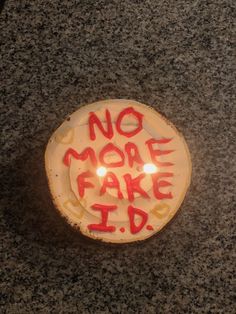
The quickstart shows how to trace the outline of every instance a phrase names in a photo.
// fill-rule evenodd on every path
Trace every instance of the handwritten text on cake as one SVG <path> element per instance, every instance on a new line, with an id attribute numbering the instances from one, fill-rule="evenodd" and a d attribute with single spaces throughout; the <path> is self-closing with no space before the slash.
<path id="1" fill-rule="evenodd" d="M 145 165 L 138 148 L 136 144 L 132 142 L 132 138 L 142 131 L 143 127 L 143 115 L 131 107 L 129 107 L 120 112 L 115 122 L 116 131 L 122 136 L 127 138 L 127 142 L 124 146 L 123 150 L 116 146 L 112 141 L 114 133 L 111 115 L 108 109 L 105 111 L 106 125 L 105 129 L 101 121 L 94 112 L 91 112 L 88 118 L 89 134 L 91 142 L 96 141 L 96 131 L 99 130 L 104 137 L 110 140 L 97 154 L 91 146 L 86 147 L 83 151 L 79 152 L 73 148 L 69 148 L 65 153 L 63 161 L 66 166 L 70 167 L 71 157 L 83 161 L 90 160 L 95 169 L 100 165 L 109 169 L 103 179 L 99 192 L 100 196 L 104 195 L 109 188 L 116 189 L 118 199 L 123 199 L 124 197 L 120 187 L 120 183 L 119 179 L 111 169 L 114 168 L 127 166 L 131 169 L 131 173 L 127 173 L 123 175 L 123 179 L 126 185 L 128 199 L 131 204 L 135 199 L 134 193 L 138 193 L 142 197 L 147 199 L 151 197 L 141 186 L 140 184 L 147 174 L 143 173 L 135 177 L 132 176 L 132 168 L 138 165 Z M 158 168 L 173 166 L 173 163 L 159 160 L 159 156 L 170 154 L 174 150 L 166 150 L 164 145 L 169 143 L 173 139 L 167 138 L 156 139 L 151 137 L 144 144 L 149 153 L 150 159 Z M 101 222 L 98 224 L 89 224 L 88 229 L 92 231 L 113 232 L 117 229 L 114 225 L 108 225 L 109 212 L 117 210 L 117 205 L 113 204 L 96 204 L 92 205 L 93 210 L 101 212 Z M 167 178 L 173 177 L 173 172 L 163 172 L 159 171 L 151 174 L 153 195 L 158 200 L 174 198 L 171 192 L 163 193 L 160 189 L 171 185 Z M 130 232 L 134 234 L 138 233 L 144 226 L 148 220 L 148 214 L 143 210 L 135 207 L 130 204 L 127 209 L 127 213 L 130 223 Z M 81 198 L 83 198 L 87 189 L 95 189 L 95 186 L 90 179 L 97 174 L 93 171 L 87 170 L 77 175 L 77 182 L 78 192 Z M 122 121 L 126 116 L 131 116 L 136 119 L 137 123 L 134 129 L 128 131 L 122 128 Z M 112 153 L 117 156 L 117 161 L 107 161 L 106 156 Z M 141 221 L 139 225 L 135 225 L 135 215 L 141 216 Z M 163 149 L 159 149 L 159 146 L 163 147 Z"/>

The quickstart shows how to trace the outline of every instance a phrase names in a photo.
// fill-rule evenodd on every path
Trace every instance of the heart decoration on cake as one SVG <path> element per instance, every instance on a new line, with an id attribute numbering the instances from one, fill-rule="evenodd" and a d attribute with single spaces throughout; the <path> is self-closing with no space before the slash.
<path id="1" fill-rule="evenodd" d="M 59 131 L 55 138 L 56 142 L 58 143 L 65 144 L 69 144 L 73 141 L 74 133 L 74 129 L 70 128 L 68 128 L 63 131 L 64 132 L 59 133 Z"/>
<path id="2" fill-rule="evenodd" d="M 129 100 L 105 100 L 81 107 L 75 112 L 55 131 L 48 143 L 45 155 L 45 163 L 50 189 L 55 205 L 71 226 L 79 230 L 82 234 L 91 238 L 112 243 L 124 243 L 138 241 L 146 239 L 158 232 L 171 220 L 178 210 L 184 198 L 190 182 L 191 174 L 191 164 L 190 155 L 184 138 L 169 121 L 158 113 L 152 108 L 137 102 Z"/>

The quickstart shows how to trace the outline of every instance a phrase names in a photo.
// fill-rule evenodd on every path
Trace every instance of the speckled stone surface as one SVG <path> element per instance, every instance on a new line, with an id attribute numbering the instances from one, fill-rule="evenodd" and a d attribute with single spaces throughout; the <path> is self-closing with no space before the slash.
<path id="1" fill-rule="evenodd" d="M 1 77 L 0 81 L 1 105 L 1 265 L 1 313 L 201 313 L 235 313 L 233 277 L 235 258 L 234 244 L 235 236 L 235 182 L 236 178 L 235 155 L 236 75 L 234 42 L 235 26 L 235 1 L 219 0 L 99 1 L 45 1 L 19 1 L 7 0 L 0 18 L 1 40 Z M 130 98 L 151 105 L 168 117 L 185 136 L 191 152 L 193 164 L 192 184 L 179 215 L 162 233 L 143 243 L 120 246 L 107 246 L 84 240 L 71 230 L 57 214 L 50 200 L 43 164 L 44 149 L 51 132 L 72 112 L 83 104 L 106 98 Z"/>

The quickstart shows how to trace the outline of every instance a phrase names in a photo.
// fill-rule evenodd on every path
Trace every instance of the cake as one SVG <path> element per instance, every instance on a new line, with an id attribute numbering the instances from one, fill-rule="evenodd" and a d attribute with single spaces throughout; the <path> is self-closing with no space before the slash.
<path id="1" fill-rule="evenodd" d="M 119 99 L 101 101 L 81 107 L 67 118 L 51 137 L 48 143 L 45 154 L 45 165 L 50 189 L 54 204 L 61 214 L 71 226 L 90 238 L 110 243 L 124 243 L 144 240 L 159 232 L 176 214 L 184 198 L 190 183 L 191 173 L 191 163 L 189 151 L 184 138 L 171 123 L 152 108 L 135 101 Z"/>

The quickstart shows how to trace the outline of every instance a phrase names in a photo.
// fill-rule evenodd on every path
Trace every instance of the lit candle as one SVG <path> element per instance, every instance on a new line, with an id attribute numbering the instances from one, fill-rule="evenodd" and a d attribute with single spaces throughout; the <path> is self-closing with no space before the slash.
<path id="1" fill-rule="evenodd" d="M 144 164 L 143 169 L 144 172 L 148 174 L 156 173 L 158 170 L 158 169 L 155 165 L 151 163 L 146 163 L 148 164 Z"/>
<path id="2" fill-rule="evenodd" d="M 108 170 L 104 167 L 99 167 L 98 169 L 97 167 L 96 174 L 100 177 L 104 177 L 106 175 L 107 171 Z"/>

